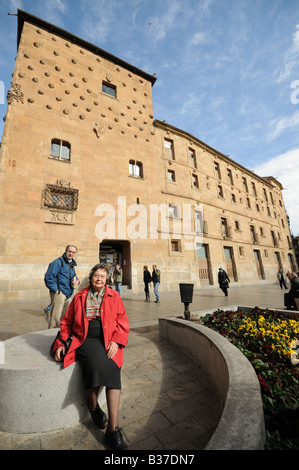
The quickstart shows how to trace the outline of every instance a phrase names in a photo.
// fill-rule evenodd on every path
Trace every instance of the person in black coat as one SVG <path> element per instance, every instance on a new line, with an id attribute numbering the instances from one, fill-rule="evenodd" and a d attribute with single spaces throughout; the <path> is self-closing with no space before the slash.
<path id="1" fill-rule="evenodd" d="M 146 296 L 145 301 L 150 301 L 149 285 L 152 280 L 151 275 L 148 269 L 148 266 L 144 266 L 143 269 L 144 270 L 143 275 L 143 279 L 145 287 L 144 288 L 145 294 Z"/>
<path id="2" fill-rule="evenodd" d="M 299 277 L 294 273 L 289 272 L 288 271 L 287 276 L 291 284 L 291 288 L 290 288 L 289 292 L 284 294 L 284 304 L 287 310 L 297 310 L 296 300 L 295 299 L 299 298 Z"/>
<path id="3" fill-rule="evenodd" d="M 224 292 L 224 293 L 227 298 L 228 294 L 227 290 L 229 287 L 229 283 L 230 281 L 226 271 L 223 270 L 223 268 L 219 268 L 218 275 L 218 281 L 220 289 Z"/>

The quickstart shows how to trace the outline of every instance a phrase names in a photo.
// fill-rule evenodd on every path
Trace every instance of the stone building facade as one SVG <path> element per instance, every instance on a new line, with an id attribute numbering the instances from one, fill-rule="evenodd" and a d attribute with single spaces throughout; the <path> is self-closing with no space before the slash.
<path id="1" fill-rule="evenodd" d="M 285 271 L 297 269 L 280 182 L 271 177 L 261 178 L 190 134 L 153 118 L 152 89 L 156 79 L 143 71 L 59 28 L 20 10 L 18 14 L 18 52 L 10 90 L 7 97 L 8 105 L 1 148 L 0 173 L 1 188 L 0 199 L 1 222 L 0 237 L 0 301 L 38 298 L 48 295 L 43 283 L 44 274 L 49 262 L 62 254 L 67 243 L 78 246 L 77 260 L 79 277 L 85 280 L 91 267 L 100 260 L 112 265 L 120 261 L 124 272 L 124 282 L 134 293 L 143 291 L 143 265 L 157 264 L 162 271 L 161 290 L 177 290 L 179 282 L 193 282 L 196 288 L 207 285 L 217 287 L 218 267 L 226 268 L 232 281 L 240 284 L 275 283 L 278 266 L 282 266 Z"/>

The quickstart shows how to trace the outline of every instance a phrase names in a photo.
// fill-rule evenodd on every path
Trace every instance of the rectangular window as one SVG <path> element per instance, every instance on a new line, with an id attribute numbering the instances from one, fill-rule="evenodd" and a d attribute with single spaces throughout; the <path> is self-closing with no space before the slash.
<path id="1" fill-rule="evenodd" d="M 270 196 L 272 204 L 274 205 L 274 199 L 272 194 L 270 191 Z"/>
<path id="2" fill-rule="evenodd" d="M 203 233 L 203 215 L 202 211 L 195 210 L 195 229 L 196 233 Z"/>
<path id="3" fill-rule="evenodd" d="M 267 202 L 268 202 L 268 198 L 267 193 L 265 188 L 263 188 L 263 191 L 264 197 L 266 201 Z"/>
<path id="4" fill-rule="evenodd" d="M 236 203 L 236 197 L 234 193 L 231 194 L 231 199 L 233 203 Z"/>
<path id="5" fill-rule="evenodd" d="M 168 139 L 164 139 L 164 149 L 166 158 L 169 158 L 170 160 L 174 160 L 174 148 L 173 141 Z"/>
<path id="6" fill-rule="evenodd" d="M 246 178 L 244 177 L 242 177 L 242 180 L 244 191 L 248 192 L 248 188 Z"/>
<path id="7" fill-rule="evenodd" d="M 173 204 L 169 205 L 168 212 L 169 217 L 176 218 L 180 217 L 179 216 L 179 207 L 177 206 L 178 205 Z"/>
<path id="8" fill-rule="evenodd" d="M 227 223 L 227 219 L 225 218 L 221 218 L 221 224 L 222 236 L 225 238 L 231 238 L 230 228 Z"/>
<path id="9" fill-rule="evenodd" d="M 115 98 L 116 98 L 116 87 L 113 85 L 106 82 L 102 82 L 102 92 L 111 96 Z"/>
<path id="10" fill-rule="evenodd" d="M 257 197 L 257 193 L 255 184 L 256 183 L 252 182 L 252 188 L 253 194 L 256 198 Z"/>
<path id="11" fill-rule="evenodd" d="M 78 204 L 78 198 L 79 190 L 59 185 L 47 184 L 44 193 L 44 207 L 48 209 L 56 209 L 64 211 L 71 212 L 77 210 Z"/>
<path id="12" fill-rule="evenodd" d="M 194 150 L 189 148 L 189 160 L 191 167 L 196 168 L 197 168 L 196 159 L 195 151 Z"/>
<path id="13" fill-rule="evenodd" d="M 175 172 L 172 170 L 168 170 L 168 174 L 167 175 L 168 181 L 175 182 Z"/>
<path id="14" fill-rule="evenodd" d="M 64 161 L 70 161 L 70 149 L 71 147 L 69 143 L 58 139 L 52 139 L 51 143 L 51 147 L 50 154 L 51 156 Z"/>
<path id="15" fill-rule="evenodd" d="M 172 238 L 171 243 L 171 252 L 180 252 L 181 250 L 180 240 L 173 240 Z"/>
<path id="16" fill-rule="evenodd" d="M 214 162 L 214 167 L 216 176 L 220 181 L 221 177 L 220 168 L 218 163 L 216 162 Z"/>
<path id="17" fill-rule="evenodd" d="M 230 169 L 227 169 L 227 173 L 228 179 L 230 185 L 233 185 L 233 181 L 232 172 Z"/>
<path id="18" fill-rule="evenodd" d="M 138 178 L 143 178 L 143 167 L 142 163 L 134 160 L 130 160 L 129 163 L 129 175 Z"/>
<path id="19" fill-rule="evenodd" d="M 196 176 L 198 175 L 192 174 L 192 185 L 194 188 L 198 188 L 199 186 L 198 181 L 198 177 Z"/>
<path id="20" fill-rule="evenodd" d="M 221 185 L 218 185 L 218 197 L 222 198 L 224 197 L 223 194 L 223 189 Z"/>
<path id="21" fill-rule="evenodd" d="M 252 225 L 250 225 L 250 230 L 252 243 L 258 243 L 258 239 L 257 234 L 255 230 L 255 227 Z"/>

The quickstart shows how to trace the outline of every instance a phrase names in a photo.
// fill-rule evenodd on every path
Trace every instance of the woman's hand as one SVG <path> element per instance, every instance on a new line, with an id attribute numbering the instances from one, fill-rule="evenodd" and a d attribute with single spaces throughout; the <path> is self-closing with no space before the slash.
<path id="1" fill-rule="evenodd" d="M 65 352 L 65 347 L 64 346 L 57 348 L 57 349 L 55 353 L 54 359 L 58 362 L 62 361 L 61 355 L 61 351 L 64 356 Z"/>
<path id="2" fill-rule="evenodd" d="M 118 344 L 112 341 L 111 341 L 109 345 L 108 344 L 107 353 L 108 358 L 111 358 L 117 353 L 118 349 Z"/>

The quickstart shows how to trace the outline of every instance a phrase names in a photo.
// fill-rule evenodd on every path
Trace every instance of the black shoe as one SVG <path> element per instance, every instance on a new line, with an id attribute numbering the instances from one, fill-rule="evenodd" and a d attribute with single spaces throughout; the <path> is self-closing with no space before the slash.
<path id="1" fill-rule="evenodd" d="M 112 432 L 108 432 L 108 430 L 107 429 L 104 438 L 104 442 L 113 450 L 127 450 L 127 447 L 123 439 L 121 431 L 119 427 L 115 427 L 115 430 Z"/>
<path id="2" fill-rule="evenodd" d="M 97 403 L 96 409 L 93 411 L 89 410 L 93 421 L 99 428 L 104 429 L 108 426 L 108 420 L 106 415 L 104 411 L 103 412 Z"/>

